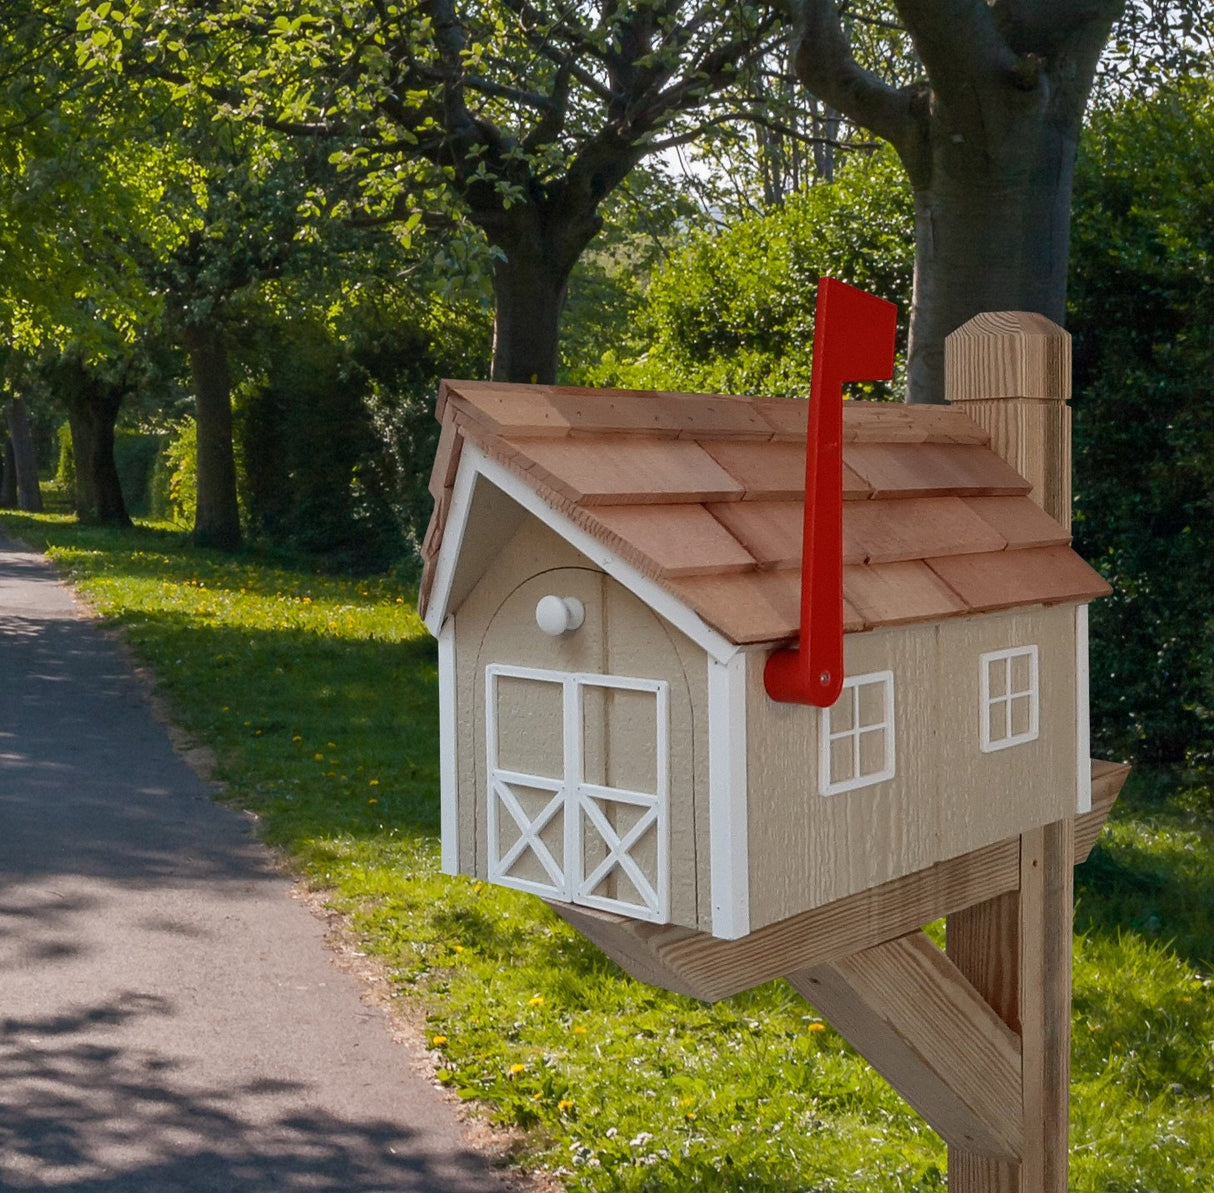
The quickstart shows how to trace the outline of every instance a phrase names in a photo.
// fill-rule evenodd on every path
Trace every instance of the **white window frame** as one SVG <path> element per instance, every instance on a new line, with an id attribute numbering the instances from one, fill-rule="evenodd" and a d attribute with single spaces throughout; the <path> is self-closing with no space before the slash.
<path id="1" fill-rule="evenodd" d="M 589 673 L 573 673 L 495 664 L 486 667 L 486 760 L 488 788 L 489 879 L 494 883 L 651 922 L 668 923 L 670 892 L 669 836 L 670 749 L 669 720 L 669 685 L 666 681 Z M 650 692 L 655 695 L 656 791 L 650 793 L 586 783 L 584 775 L 584 727 L 582 693 L 589 687 Z M 559 685 L 562 690 L 563 742 L 563 775 L 543 776 L 505 770 L 497 766 L 497 678 L 515 678 Z M 595 887 L 618 864 L 645 902 L 638 903 L 592 894 Z M 647 810 L 631 829 L 618 836 L 595 802 L 602 800 L 639 806 Z M 628 852 L 653 826 L 657 835 L 657 883 L 650 883 Z M 553 798 L 533 821 L 526 817 L 508 789 L 511 783 L 553 792 Z M 508 874 L 510 869 L 526 848 L 531 848 L 553 881 L 548 885 Z M 558 865 L 538 836 L 559 810 L 564 815 L 563 868 Z M 582 844 L 583 822 L 591 823 L 607 848 L 607 857 L 587 875 Z M 499 804 L 506 807 L 521 835 L 504 857 L 497 856 Z"/>
<path id="2" fill-rule="evenodd" d="M 980 745 L 983 753 L 992 753 L 1036 740 L 1040 732 L 1040 701 L 1039 652 L 1036 644 L 983 653 L 979 659 L 980 682 Z M 1011 733 L 1013 700 L 1029 699 L 1029 727 L 1025 732 L 1018 734 Z M 1030 665 L 1029 684 L 1027 689 L 1012 691 L 1012 660 L 1027 657 Z M 991 710 L 997 704 L 1004 705 L 1006 735 L 992 739 L 990 730 Z M 1003 667 L 1005 681 L 1003 695 L 991 695 L 991 672 L 994 665 Z"/>
<path id="3" fill-rule="evenodd" d="M 833 706 L 821 710 L 819 721 L 819 792 L 825 796 L 839 794 L 876 784 L 893 778 L 896 770 L 894 682 L 893 671 L 886 670 L 846 678 L 838 701 Z M 883 732 L 885 744 L 885 765 L 880 771 L 863 775 L 859 773 L 860 744 L 863 734 Z M 882 685 L 883 720 L 871 725 L 860 725 L 859 694 L 862 687 Z M 830 771 L 833 743 L 846 738 L 852 738 L 853 775 L 849 779 L 832 782 Z M 843 731 L 831 731 L 832 713 L 842 700 L 851 701 L 852 717 L 851 728 Z"/>

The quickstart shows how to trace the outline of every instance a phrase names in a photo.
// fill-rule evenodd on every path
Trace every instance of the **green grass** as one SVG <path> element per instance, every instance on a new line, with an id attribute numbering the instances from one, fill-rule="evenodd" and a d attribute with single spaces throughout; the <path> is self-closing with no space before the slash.
<path id="1" fill-rule="evenodd" d="M 195 551 L 178 535 L 149 527 L 122 534 L 78 528 L 62 519 L 4 515 L 8 529 L 51 553 L 104 616 L 122 624 L 137 654 L 152 665 L 181 725 L 216 750 L 230 800 L 259 814 L 267 840 L 286 849 L 301 874 L 347 916 L 369 950 L 383 959 L 399 992 L 423 1005 L 442 1080 L 524 1132 L 523 1161 L 556 1170 L 573 1191 L 905 1191 L 943 1188 L 945 1156 L 937 1138 L 782 981 L 710 1007 L 635 983 L 531 898 L 438 874 L 436 671 L 434 646 L 417 620 L 410 591 L 392 583 L 324 578 L 258 557 L 230 559 Z M 1211 792 L 1196 781 L 1180 786 L 1134 778 L 1079 880 L 1076 952 L 1072 1188 L 1080 1193 L 1204 1193 L 1214 1186 L 1214 834 Z"/>

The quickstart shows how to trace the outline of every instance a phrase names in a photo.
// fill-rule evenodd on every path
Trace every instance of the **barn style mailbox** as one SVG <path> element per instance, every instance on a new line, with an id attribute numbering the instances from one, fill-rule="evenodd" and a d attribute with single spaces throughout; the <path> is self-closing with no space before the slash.
<path id="1" fill-rule="evenodd" d="M 882 375 L 892 357 L 892 315 L 869 296 L 825 280 L 820 293 L 811 403 L 795 400 L 446 381 L 437 402 L 442 431 L 430 487 L 437 504 L 426 541 L 420 609 L 439 642 L 443 869 L 538 894 L 638 978 L 710 1000 L 787 975 L 948 1139 L 954 1189 L 1065 1190 L 1065 1057 L 1057 1039 L 1069 1010 L 1070 880 L 1124 779 L 1124 769 L 1089 761 L 1087 603 L 1109 589 L 1069 545 L 1069 340 L 1037 315 L 982 315 L 949 338 L 947 406 L 841 402 L 840 384 Z M 947 956 L 918 930 L 942 914 L 950 916 Z"/>

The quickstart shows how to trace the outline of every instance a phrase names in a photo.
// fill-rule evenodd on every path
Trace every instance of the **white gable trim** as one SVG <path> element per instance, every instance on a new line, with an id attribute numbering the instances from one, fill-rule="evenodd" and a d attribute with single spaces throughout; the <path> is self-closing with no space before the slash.
<path id="1" fill-rule="evenodd" d="M 708 659 L 708 710 L 711 934 L 723 939 L 737 939 L 750 933 L 747 795 L 746 681 L 747 655 L 740 651 L 725 663 Z"/>
<path id="2" fill-rule="evenodd" d="M 1077 758 L 1077 788 L 1076 809 L 1078 815 L 1091 812 L 1092 800 L 1090 721 L 1090 678 L 1088 612 L 1088 604 L 1080 604 L 1075 608 L 1076 684 L 1076 736 Z"/>
<path id="3" fill-rule="evenodd" d="M 468 457 L 473 450 L 465 443 L 453 487 L 442 544 L 435 565 L 435 572 L 426 614 L 423 621 L 430 633 L 437 638 L 447 617 L 450 595 L 460 551 L 466 532 L 472 494 L 476 477 L 476 469 L 468 464 Z"/>
<path id="4" fill-rule="evenodd" d="M 435 636 L 446 618 L 460 552 L 468 527 L 468 517 L 477 478 L 484 478 L 566 541 L 718 661 L 727 662 L 739 653 L 740 648 L 708 625 L 699 615 L 550 505 L 525 482 L 466 440 L 461 456 L 425 619 L 426 628 Z"/>
<path id="5" fill-rule="evenodd" d="M 447 618 L 437 636 L 438 644 L 440 762 L 441 856 L 441 870 L 444 874 L 455 875 L 459 873 L 458 830 L 459 815 L 457 761 L 456 675 L 454 618 Z"/>

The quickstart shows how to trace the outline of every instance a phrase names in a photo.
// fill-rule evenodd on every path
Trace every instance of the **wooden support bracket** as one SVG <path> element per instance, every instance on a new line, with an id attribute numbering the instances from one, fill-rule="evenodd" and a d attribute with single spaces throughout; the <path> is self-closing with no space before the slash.
<path id="1" fill-rule="evenodd" d="M 1020 1041 L 959 970 L 922 932 L 915 932 L 829 964 L 789 975 L 789 980 L 928 1122 L 949 1144 L 995 1160 L 1018 1162 L 1024 1142 Z"/>

